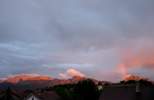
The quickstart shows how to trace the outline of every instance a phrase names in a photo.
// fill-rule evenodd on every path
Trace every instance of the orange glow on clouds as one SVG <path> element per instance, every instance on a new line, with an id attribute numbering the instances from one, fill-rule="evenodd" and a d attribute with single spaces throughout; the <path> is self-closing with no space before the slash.
<path id="1" fill-rule="evenodd" d="M 118 71 L 122 76 L 126 76 L 128 74 L 126 66 L 123 64 L 119 64 L 118 67 Z"/>
<path id="2" fill-rule="evenodd" d="M 71 68 L 69 69 L 64 73 L 60 73 L 59 76 L 62 78 L 66 79 L 67 78 L 79 76 L 80 77 L 85 77 L 85 75 L 79 71 L 75 69 Z"/>
<path id="3" fill-rule="evenodd" d="M 120 62 L 117 66 L 118 73 L 119 72 L 122 76 L 123 78 L 129 74 L 128 70 L 131 69 L 135 68 L 140 69 L 154 69 L 154 48 L 152 48 L 151 44 L 149 47 L 149 45 L 147 46 L 143 44 L 142 47 L 132 46 L 128 48 L 122 49 L 120 53 L 120 58 L 121 56 Z"/>

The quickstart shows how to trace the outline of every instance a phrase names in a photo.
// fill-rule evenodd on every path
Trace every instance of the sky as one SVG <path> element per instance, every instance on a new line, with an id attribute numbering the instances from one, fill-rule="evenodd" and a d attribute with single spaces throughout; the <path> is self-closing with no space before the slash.
<path id="1" fill-rule="evenodd" d="M 47 75 L 58 78 L 66 78 L 75 75 L 85 76 L 101 80 L 116 81 L 121 80 L 124 75 L 131 74 L 140 75 L 154 80 L 154 44 L 154 0 L 0 0 L 0 79 L 10 75 L 23 74 L 34 74 Z"/>

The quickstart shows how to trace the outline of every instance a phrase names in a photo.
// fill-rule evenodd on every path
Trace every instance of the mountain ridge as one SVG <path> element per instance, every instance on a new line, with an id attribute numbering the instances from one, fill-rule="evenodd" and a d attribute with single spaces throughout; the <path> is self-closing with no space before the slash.
<path id="1" fill-rule="evenodd" d="M 76 83 L 80 81 L 88 79 L 88 78 L 77 76 L 75 76 L 69 79 L 60 79 L 49 77 L 51 76 L 36 75 L 32 76 L 34 75 L 27 75 L 23 74 L 25 75 L 18 75 L 12 76 L 0 81 L 0 89 L 5 89 L 9 87 L 17 89 L 34 89 L 47 87 L 51 87 L 56 85 L 71 84 Z M 91 79 L 92 80 L 95 82 L 99 82 L 97 80 Z"/>

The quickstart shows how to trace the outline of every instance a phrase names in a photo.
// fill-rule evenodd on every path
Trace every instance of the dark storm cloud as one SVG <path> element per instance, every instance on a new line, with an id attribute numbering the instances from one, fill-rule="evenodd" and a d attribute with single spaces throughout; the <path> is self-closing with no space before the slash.
<path id="1" fill-rule="evenodd" d="M 54 73 L 54 75 L 66 70 L 67 68 L 77 65 L 77 69 L 81 70 L 89 75 L 93 72 L 89 69 L 97 69 L 96 74 L 98 70 L 113 70 L 117 63 L 120 58 L 117 52 L 117 48 L 124 48 L 131 44 L 135 43 L 135 45 L 143 45 L 139 41 L 144 41 L 148 43 L 147 40 L 152 40 L 153 43 L 154 34 L 153 21 L 154 13 L 154 1 L 152 0 L 87 0 L 64 0 L 66 1 L 58 0 L 1 0 L 0 3 L 0 57 L 1 59 L 0 64 L 0 68 L 9 74 L 36 72 L 41 73 Z M 51 72 L 45 68 L 43 71 L 44 65 L 52 68 Z M 82 65 L 90 65 L 88 69 Z M 97 78 L 97 75 L 90 75 L 93 76 Z M 61 65 L 65 65 L 62 68 Z"/>

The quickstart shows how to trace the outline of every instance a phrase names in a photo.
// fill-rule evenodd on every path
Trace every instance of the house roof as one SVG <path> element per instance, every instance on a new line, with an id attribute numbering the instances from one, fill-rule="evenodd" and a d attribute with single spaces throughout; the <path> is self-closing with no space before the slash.
<path id="1" fill-rule="evenodd" d="M 100 100 L 115 100 L 113 99 L 118 100 L 154 100 L 154 86 L 145 86 L 141 85 L 140 87 L 140 91 L 138 92 L 136 92 L 136 85 L 110 85 L 112 86 L 107 86 L 103 88 L 102 93 L 99 99 Z"/>
<path id="2" fill-rule="evenodd" d="M 60 100 L 60 98 L 57 94 L 57 93 L 50 91 L 51 92 L 46 92 L 39 94 L 36 95 L 43 100 Z"/>

